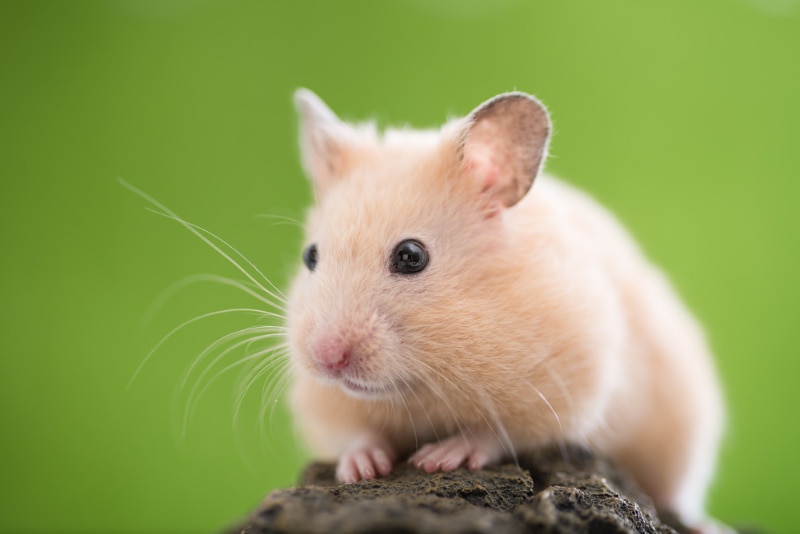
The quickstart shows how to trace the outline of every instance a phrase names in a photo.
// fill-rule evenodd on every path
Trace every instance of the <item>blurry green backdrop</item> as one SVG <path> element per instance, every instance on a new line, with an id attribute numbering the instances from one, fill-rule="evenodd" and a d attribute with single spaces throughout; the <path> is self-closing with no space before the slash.
<path id="1" fill-rule="evenodd" d="M 190 274 L 209 273 L 242 278 L 231 266 L 179 225 L 144 210 L 146 203 L 116 182 L 119 176 L 238 247 L 281 287 L 299 259 L 299 228 L 258 214 L 301 219 L 310 194 L 297 161 L 292 91 L 300 85 L 314 89 L 343 117 L 432 127 L 500 92 L 517 89 L 535 93 L 550 107 L 556 129 L 548 171 L 586 188 L 615 211 L 668 273 L 708 329 L 729 399 L 730 425 L 709 509 L 731 524 L 757 524 L 776 532 L 796 529 L 798 422 L 798 355 L 800 139 L 800 7 L 798 0 L 547 1 L 265 2 L 114 1 L 98 2 L 0 2 L 0 227 L 2 231 L 0 352 L 0 530 L 11 532 L 213 532 L 240 517 L 271 489 L 292 484 L 306 458 L 293 438 L 283 401 L 261 418 L 261 383 L 255 385 L 234 422 L 236 369 L 212 384 L 182 431 L 188 391 L 180 388 L 182 376 L 198 352 L 225 332 L 253 324 L 253 317 L 213 318 L 191 326 L 165 343 L 127 390 L 125 386 L 150 348 L 181 321 L 212 310 L 258 304 L 230 288 L 203 283 L 183 289 L 151 315 L 148 311 L 163 290 Z"/>

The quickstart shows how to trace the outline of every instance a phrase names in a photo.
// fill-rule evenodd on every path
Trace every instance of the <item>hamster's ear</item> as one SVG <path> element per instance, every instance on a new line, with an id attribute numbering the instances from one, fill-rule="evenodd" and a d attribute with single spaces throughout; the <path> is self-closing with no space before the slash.
<path id="1" fill-rule="evenodd" d="M 348 159 L 347 154 L 348 145 L 352 143 L 356 135 L 353 128 L 339 119 L 316 94 L 306 88 L 298 88 L 294 94 L 294 100 L 300 121 L 299 130 L 301 159 L 304 170 L 312 181 L 316 190 L 322 189 L 343 174 Z"/>
<path id="2" fill-rule="evenodd" d="M 462 137 L 461 158 L 463 171 L 479 181 L 482 191 L 491 196 L 491 204 L 511 207 L 523 198 L 530 189 L 544 162 L 550 137 L 551 125 L 546 108 L 532 96 L 518 91 L 499 95 L 478 106 L 466 119 Z"/>

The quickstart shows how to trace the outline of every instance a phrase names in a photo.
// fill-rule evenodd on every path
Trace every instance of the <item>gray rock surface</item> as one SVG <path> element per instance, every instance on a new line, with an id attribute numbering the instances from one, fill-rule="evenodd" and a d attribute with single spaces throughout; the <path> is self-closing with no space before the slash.
<path id="1" fill-rule="evenodd" d="M 668 533 L 685 532 L 684 527 L 667 517 L 659 518 L 649 499 L 608 463 L 579 448 L 545 450 L 519 460 L 519 465 L 511 464 L 471 472 L 462 469 L 449 473 L 425 474 L 405 464 L 398 465 L 389 477 L 342 486 L 335 482 L 333 465 L 312 463 L 304 472 L 301 487 L 275 491 L 269 494 L 244 525 L 233 531 L 251 534 L 278 533 L 367 533 L 378 532 L 405 533 L 609 533 Z"/>

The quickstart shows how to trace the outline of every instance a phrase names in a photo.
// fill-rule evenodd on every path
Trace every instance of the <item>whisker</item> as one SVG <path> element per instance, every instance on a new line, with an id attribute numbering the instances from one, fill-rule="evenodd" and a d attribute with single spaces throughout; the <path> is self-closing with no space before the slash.
<path id="1" fill-rule="evenodd" d="M 243 292 L 278 311 L 285 312 L 284 307 L 268 299 L 256 292 L 245 284 L 236 280 L 227 277 L 211 274 L 197 274 L 188 276 L 171 285 L 159 294 L 155 300 L 149 307 L 142 318 L 142 324 L 148 324 L 163 306 L 180 291 L 194 284 L 202 282 L 212 282 L 233 287 Z"/>
<path id="2" fill-rule="evenodd" d="M 183 432 L 184 438 L 188 428 L 188 423 L 191 419 L 195 409 L 200 400 L 213 383 L 220 377 L 227 372 L 232 369 L 255 358 L 260 358 L 273 350 L 272 348 L 246 356 L 228 365 L 219 371 L 209 379 L 199 392 L 197 391 L 201 384 L 202 376 L 198 378 L 187 399 L 187 406 L 184 413 Z M 208 371 L 211 367 L 209 366 L 206 370 Z"/>
<path id="3" fill-rule="evenodd" d="M 549 363 L 548 361 L 543 361 L 541 364 L 549 374 L 549 378 L 556 384 L 562 396 L 568 404 L 568 410 L 571 414 L 575 412 L 574 398 L 570 392 L 567 384 L 560 373 L 556 372 Z M 558 444 L 561 451 L 562 458 L 566 461 L 569 461 L 569 450 L 566 445 L 566 441 L 562 431 L 562 437 Z M 586 364 L 579 365 L 573 364 L 566 370 L 575 374 L 576 370 L 585 370 Z M 605 421 L 601 421 L 598 430 L 603 433 L 607 433 L 611 431 Z M 561 371 L 565 370 L 562 365 L 558 367 Z"/>
<path id="4" fill-rule="evenodd" d="M 243 274 L 252 282 L 268 295 L 282 302 L 287 303 L 286 297 L 255 265 L 233 246 L 211 232 L 185 220 L 149 195 L 121 178 L 117 178 L 119 183 L 151 204 L 162 212 L 152 210 L 156 213 L 176 221 L 204 242 L 223 257 Z M 212 237 L 226 246 L 257 272 L 278 295 L 268 290 L 262 285 L 240 264 L 208 238 L 207 235 Z"/>
<path id="5" fill-rule="evenodd" d="M 263 443 L 267 443 L 274 442 L 274 428 L 273 424 L 274 410 L 285 389 L 288 385 L 290 381 L 289 376 L 286 372 L 289 367 L 289 359 L 284 359 L 277 366 L 270 369 L 269 376 L 262 387 L 261 406 L 259 413 L 260 434 Z M 269 424 L 271 440 L 267 439 L 265 428 L 265 423 L 268 419 Z M 269 405 L 269 416 L 267 419 L 267 408 Z M 277 387 L 273 382 L 278 379 Z"/>
<path id="6" fill-rule="evenodd" d="M 266 294 L 271 297 L 284 303 L 287 303 L 287 298 L 252 262 L 232 245 L 216 234 L 199 225 L 185 220 L 174 214 L 163 213 L 150 208 L 145 208 L 149 211 L 155 214 L 177 222 L 188 229 L 226 259 L 248 278 L 254 284 Z M 210 240 L 208 237 L 215 239 L 233 252 L 243 260 L 246 264 L 254 269 L 266 282 L 273 289 L 270 290 L 265 287 L 254 278 L 248 271 Z"/>
<path id="7" fill-rule="evenodd" d="M 543 394 L 541 390 L 528 380 L 521 377 L 510 369 L 501 367 L 507 372 L 509 376 L 514 377 L 533 390 L 533 391 L 543 402 L 549 410 L 558 426 L 559 430 L 557 443 L 563 458 L 568 461 L 568 453 L 564 439 L 564 429 L 559 414 L 547 397 Z M 545 361 L 539 363 L 547 372 L 550 377 L 556 384 L 571 407 L 572 405 L 572 399 L 566 386 L 561 378 Z"/>
<path id="8" fill-rule="evenodd" d="M 136 369 L 125 388 L 129 388 L 143 368 L 154 354 L 172 337 L 184 328 L 198 321 L 215 316 L 232 313 L 250 313 L 260 315 L 277 316 L 263 310 L 251 308 L 230 308 L 206 313 L 188 320 L 175 327 L 160 340 L 148 353 Z"/>
<path id="9" fill-rule="evenodd" d="M 269 373 L 270 369 L 277 361 L 280 366 L 285 364 L 281 362 L 288 353 L 288 346 L 282 345 L 278 345 L 272 349 L 273 353 L 263 360 L 258 362 L 250 372 L 248 372 L 244 379 L 237 388 L 237 394 L 234 402 L 233 423 L 235 426 L 242 405 L 247 394 L 256 381 L 264 375 Z"/>
<path id="10" fill-rule="evenodd" d="M 550 402 L 538 388 L 529 382 L 527 383 L 534 391 L 545 404 L 549 409 L 552 413 L 559 427 L 560 434 L 563 434 L 563 429 L 560 417 Z"/>
<path id="11" fill-rule="evenodd" d="M 241 347 L 255 340 L 260 341 L 280 336 L 279 334 L 271 333 L 265 334 L 246 339 L 233 344 L 215 357 L 206 367 L 197 378 L 194 385 L 190 391 L 188 400 L 191 401 L 194 393 L 200 385 L 205 377 L 210 373 L 214 366 L 232 352 Z M 248 355 L 236 361 L 233 365 L 237 366 L 248 361 L 257 356 L 262 355 L 274 349 L 270 348 L 258 352 L 252 355 Z M 216 379 L 219 375 L 218 373 L 212 381 Z M 229 366 L 224 369 L 232 368 Z"/>
<path id="12" fill-rule="evenodd" d="M 430 391 L 438 397 L 450 413 L 460 433 L 465 434 L 472 431 L 464 424 L 462 419 L 452 405 L 447 395 L 443 392 L 438 384 L 432 378 L 425 374 L 420 374 L 419 376 L 425 383 Z M 443 374 L 437 371 L 429 365 L 420 361 L 421 366 L 425 368 L 435 376 L 442 379 L 449 380 Z M 433 429 L 436 440 L 439 441 L 442 439 L 434 425 Z M 427 413 L 427 410 L 422 402 L 418 400 L 420 405 Z M 455 395 L 459 389 L 454 387 L 453 391 Z M 455 385 L 450 382 L 451 385 Z"/>
<path id="13" fill-rule="evenodd" d="M 254 218 L 273 219 L 279 221 L 272 224 L 276 225 L 281 224 L 285 224 L 299 228 L 303 227 L 302 223 L 296 219 L 287 216 L 271 214 L 257 214 Z"/>
<path id="14" fill-rule="evenodd" d="M 511 457 L 519 468 L 518 456 L 512 440 L 503 421 L 498 415 L 495 407 L 489 396 L 484 393 L 481 398 L 490 405 L 488 407 L 493 424 L 484 418 L 498 442 L 502 446 L 505 457 Z M 496 432 L 494 429 L 495 425 L 498 427 Z"/>
<path id="15" fill-rule="evenodd" d="M 236 391 L 241 391 L 244 385 L 254 373 L 258 372 L 258 369 L 263 365 L 263 361 L 254 360 L 250 365 L 243 366 L 238 378 L 237 381 Z M 286 347 L 288 341 L 284 341 L 274 346 L 275 350 L 282 349 Z M 245 349 L 246 354 L 251 352 L 251 344 L 248 344 Z M 285 335 L 286 329 L 284 326 L 282 329 Z M 252 344 L 257 343 L 257 341 L 253 341 Z"/>
<path id="16" fill-rule="evenodd" d="M 249 354 L 251 350 L 274 338 L 285 338 L 286 328 L 282 326 L 259 325 L 241 329 L 216 339 L 194 358 L 182 377 L 179 390 L 184 390 L 202 362 L 212 359 L 198 375 L 189 391 L 183 415 L 182 435 L 186 435 L 188 425 L 200 400 L 217 379 L 232 369 L 242 366 L 243 372 L 234 393 L 235 397 L 233 421 L 235 426 L 243 401 L 248 392 L 257 381 L 266 377 L 262 394 L 262 404 L 268 396 L 280 396 L 289 383 L 288 345 L 284 342 Z M 288 298 L 258 267 L 239 250 L 224 239 L 207 229 L 184 219 L 151 196 L 119 177 L 120 184 L 149 203 L 147 210 L 178 223 L 222 257 L 245 277 L 243 281 L 212 274 L 202 274 L 190 276 L 174 284 L 161 293 L 145 314 L 143 322 L 148 323 L 174 294 L 193 284 L 201 282 L 211 282 L 235 288 L 264 305 L 268 310 L 242 307 L 206 313 L 185 321 L 167 333 L 148 353 L 137 367 L 126 387 L 130 387 L 156 352 L 175 335 L 190 325 L 203 319 L 225 314 L 244 313 L 285 321 L 287 312 Z M 233 352 L 244 347 L 245 355 L 226 365 L 220 363 Z M 280 223 L 302 226 L 298 221 L 285 216 L 266 216 Z M 261 410 L 260 426 L 263 434 L 265 404 Z M 209 356 L 218 350 L 214 357 Z"/>
<path id="17" fill-rule="evenodd" d="M 184 389 L 192 372 L 202 359 L 212 351 L 226 342 L 245 335 L 259 333 L 268 334 L 270 335 L 261 335 L 252 337 L 242 342 L 235 344 L 230 348 L 223 352 L 220 356 L 227 354 L 239 347 L 257 341 L 282 335 L 275 332 L 282 331 L 283 328 L 265 325 L 263 326 L 254 326 L 232 332 L 214 341 L 199 354 L 192 362 L 185 372 L 179 388 Z M 208 366 L 212 368 L 215 363 L 219 361 L 219 356 Z M 204 375 L 202 373 L 198 379 L 201 380 Z"/>
<path id="18" fill-rule="evenodd" d="M 555 371 L 546 360 L 540 363 L 548 373 L 550 377 L 559 389 L 563 398 L 564 398 L 568 405 L 569 411 L 574 413 L 574 400 L 566 384 L 560 374 Z"/>
<path id="19" fill-rule="evenodd" d="M 269 382 L 270 384 L 270 388 L 274 390 L 268 401 L 270 406 L 269 423 L 270 429 L 270 433 L 274 439 L 274 411 L 286 388 L 290 382 L 288 375 L 283 374 L 287 368 L 287 364 L 285 361 L 283 364 L 279 364 Z M 278 380 L 277 388 L 273 386 L 273 380 Z"/>
<path id="20" fill-rule="evenodd" d="M 420 445 L 419 444 L 418 434 L 416 429 L 416 425 L 408 404 L 408 402 L 404 395 L 400 395 L 400 399 L 401 399 L 408 415 L 414 437 L 415 446 L 414 451 L 418 450 Z M 400 379 L 402 380 L 407 389 L 411 391 L 413 395 L 417 398 L 419 404 L 419 399 L 416 394 L 405 379 L 401 377 Z M 425 410 L 426 416 L 430 422 L 431 426 L 435 431 L 435 427 L 427 414 L 427 410 Z M 384 425 L 387 424 L 385 420 Z"/>
<path id="21" fill-rule="evenodd" d="M 517 456 L 515 448 L 506 428 L 485 391 L 476 389 L 471 386 L 465 387 L 458 387 L 449 377 L 435 370 L 427 363 L 419 361 L 421 365 L 437 375 L 441 379 L 448 383 L 453 392 L 460 395 L 466 403 L 470 404 L 485 423 L 503 449 L 505 455 L 513 457 L 517 462 Z M 451 412 L 462 435 L 468 433 L 474 437 L 474 430 L 468 425 L 464 426 L 461 420 L 444 395 L 438 392 L 438 388 L 432 387 L 432 391 L 438 395 Z M 489 409 L 491 418 L 494 422 L 488 420 L 484 412 L 485 408 Z M 473 399 L 478 398 L 483 402 L 479 406 Z M 464 380 L 459 381 L 463 384 L 469 384 Z M 468 395 L 468 390 L 472 391 L 473 395 Z"/>

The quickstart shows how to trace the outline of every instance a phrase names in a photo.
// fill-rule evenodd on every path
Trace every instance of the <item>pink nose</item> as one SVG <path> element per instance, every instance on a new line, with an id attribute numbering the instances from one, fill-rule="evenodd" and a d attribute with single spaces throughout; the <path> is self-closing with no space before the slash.
<path id="1" fill-rule="evenodd" d="M 333 371 L 337 371 L 342 369 L 348 365 L 350 358 L 350 351 L 341 341 L 334 339 L 326 339 L 314 344 L 313 350 L 313 356 L 319 363 L 327 369 Z"/>

